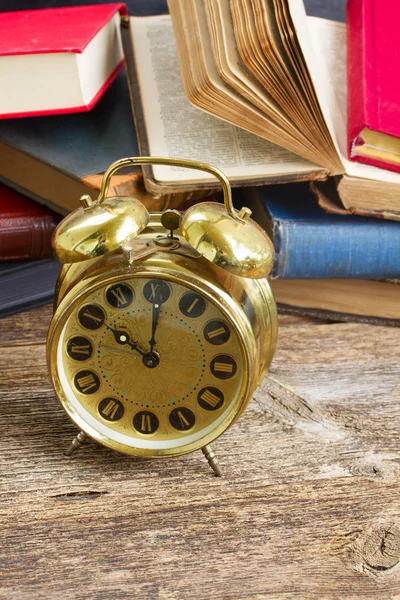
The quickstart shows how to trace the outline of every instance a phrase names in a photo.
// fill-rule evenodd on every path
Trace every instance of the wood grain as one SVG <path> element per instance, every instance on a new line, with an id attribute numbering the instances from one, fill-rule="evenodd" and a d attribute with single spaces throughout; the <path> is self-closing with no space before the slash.
<path id="1" fill-rule="evenodd" d="M 278 348 L 273 366 L 241 420 L 214 444 L 226 476 L 215 479 L 200 453 L 165 461 L 136 460 L 117 454 L 90 441 L 69 459 L 62 454 L 77 431 L 60 407 L 51 388 L 45 363 L 45 339 L 52 308 L 47 307 L 0 320 L 0 413 L 2 429 L 0 440 L 0 598 L 9 600 L 53 598 L 180 600 L 229 600 L 400 599 L 400 439 L 400 329 L 357 324 L 331 323 L 296 317 L 281 317 Z"/>

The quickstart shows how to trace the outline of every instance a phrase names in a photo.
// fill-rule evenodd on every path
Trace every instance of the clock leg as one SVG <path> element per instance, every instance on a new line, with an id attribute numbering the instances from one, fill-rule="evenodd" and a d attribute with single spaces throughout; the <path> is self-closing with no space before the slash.
<path id="1" fill-rule="evenodd" d="M 66 451 L 64 455 L 69 456 L 85 442 L 88 437 L 83 431 L 80 431 L 77 436 L 73 439 L 68 449 Z"/>
<path id="2" fill-rule="evenodd" d="M 215 454 L 210 445 L 207 445 L 201 448 L 201 449 L 207 460 L 210 466 L 213 470 L 217 477 L 218 476 L 222 476 L 222 472 L 218 459 L 217 459 Z"/>

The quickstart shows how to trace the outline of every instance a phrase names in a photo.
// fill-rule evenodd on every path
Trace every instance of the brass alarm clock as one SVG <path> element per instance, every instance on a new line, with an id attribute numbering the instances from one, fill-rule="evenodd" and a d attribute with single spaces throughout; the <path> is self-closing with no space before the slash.
<path id="1" fill-rule="evenodd" d="M 210 444 L 240 416 L 270 365 L 275 348 L 277 329 L 276 307 L 267 279 L 273 260 L 273 245 L 260 227 L 250 219 L 250 212 L 246 207 L 238 211 L 233 207 L 229 182 L 220 170 L 207 164 L 186 160 L 142 157 L 123 159 L 112 164 L 104 175 L 99 198 L 93 202 L 88 195 L 81 198 L 81 207 L 60 222 L 53 237 L 54 254 L 64 264 L 56 287 L 54 312 L 47 340 L 48 366 L 55 392 L 64 409 L 80 431 L 66 452 L 70 454 L 88 437 L 114 450 L 140 457 L 171 457 L 201 449 L 218 476 L 222 472 Z M 192 206 L 183 215 L 173 210 L 152 214 L 135 198 L 107 197 L 111 177 L 121 167 L 150 163 L 171 165 L 202 170 L 216 176 L 222 184 L 224 204 L 205 202 Z"/>

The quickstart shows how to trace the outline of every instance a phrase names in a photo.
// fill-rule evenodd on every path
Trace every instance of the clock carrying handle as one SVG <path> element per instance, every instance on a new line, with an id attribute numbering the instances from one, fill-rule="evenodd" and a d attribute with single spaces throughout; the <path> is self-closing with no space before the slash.
<path id="1" fill-rule="evenodd" d="M 154 157 L 127 157 L 112 163 L 103 176 L 102 183 L 97 203 L 101 204 L 107 196 L 111 178 L 117 170 L 129 166 L 155 164 L 182 167 L 203 171 L 215 176 L 221 182 L 224 198 L 224 203 L 227 213 L 234 219 L 242 223 L 248 220 L 251 214 L 251 210 L 244 206 L 240 211 L 236 211 L 233 206 L 231 188 L 229 181 L 224 173 L 219 169 L 206 163 L 185 159 Z"/>

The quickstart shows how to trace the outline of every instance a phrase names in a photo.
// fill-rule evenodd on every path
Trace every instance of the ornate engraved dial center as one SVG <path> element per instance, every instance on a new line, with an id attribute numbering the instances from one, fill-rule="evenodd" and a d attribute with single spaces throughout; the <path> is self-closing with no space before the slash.
<path id="1" fill-rule="evenodd" d="M 98 343 L 98 370 L 110 388 L 110 392 L 117 394 L 120 398 L 144 408 L 163 408 L 178 404 L 191 395 L 200 386 L 205 370 L 206 354 L 204 343 L 190 324 L 173 313 L 166 310 L 160 316 L 157 331 L 157 340 L 154 351 L 149 351 L 148 337 L 151 330 L 151 309 L 145 308 L 125 313 L 111 324 L 114 331 L 127 332 L 119 334 L 122 343 L 115 343 L 114 336 L 110 330 L 105 329 Z M 125 343 L 128 340 L 136 346 L 137 351 Z"/>

